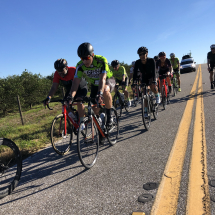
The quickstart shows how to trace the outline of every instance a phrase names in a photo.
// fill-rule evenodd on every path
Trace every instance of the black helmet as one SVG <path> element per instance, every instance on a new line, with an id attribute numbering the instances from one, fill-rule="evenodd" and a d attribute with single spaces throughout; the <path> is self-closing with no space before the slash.
<path id="1" fill-rule="evenodd" d="M 213 44 L 209 47 L 212 49 L 213 48 L 214 49 L 215 48 L 215 44 Z"/>
<path id="2" fill-rule="evenodd" d="M 56 60 L 54 64 L 54 68 L 57 70 L 61 70 L 65 68 L 67 65 L 67 61 L 66 60 L 61 58 L 61 59 Z"/>
<path id="3" fill-rule="evenodd" d="M 113 60 L 111 63 L 111 65 L 113 68 L 119 65 L 119 61 L 117 60 Z"/>
<path id="4" fill-rule="evenodd" d="M 170 57 L 175 57 L 175 55 L 176 54 L 172 53 L 171 52 Z"/>
<path id="5" fill-rule="evenodd" d="M 154 60 L 156 60 L 157 61 L 159 57 L 158 56 L 154 56 Z"/>
<path id="6" fill-rule="evenodd" d="M 148 53 L 148 49 L 145 47 L 140 47 L 137 52 L 137 54 L 139 54 L 143 52 Z"/>
<path id="7" fill-rule="evenodd" d="M 164 56 L 166 56 L 166 53 L 164 52 L 160 52 L 159 55 L 159 57 Z"/>
<path id="8" fill-rule="evenodd" d="M 80 58 L 83 57 L 85 57 L 89 55 L 93 55 L 91 54 L 95 51 L 94 50 L 93 46 L 89 43 L 82 43 L 78 48 L 77 53 Z"/>

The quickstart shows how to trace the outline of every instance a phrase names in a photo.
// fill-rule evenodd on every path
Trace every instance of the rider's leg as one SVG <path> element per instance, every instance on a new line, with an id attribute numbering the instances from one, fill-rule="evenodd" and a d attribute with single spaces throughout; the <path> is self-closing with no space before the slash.
<path id="1" fill-rule="evenodd" d="M 170 93 L 171 93 L 172 87 L 171 88 L 172 84 L 171 86 L 171 81 L 170 77 L 166 77 L 166 80 L 168 84 L 169 92 Z"/>

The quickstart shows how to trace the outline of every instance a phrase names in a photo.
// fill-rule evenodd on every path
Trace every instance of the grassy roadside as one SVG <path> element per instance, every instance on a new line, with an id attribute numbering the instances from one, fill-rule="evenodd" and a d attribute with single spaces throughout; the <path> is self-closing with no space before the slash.
<path id="1" fill-rule="evenodd" d="M 23 112 L 23 116 L 25 125 L 22 125 L 19 113 L 11 114 L 3 118 L 0 118 L 0 137 L 8 138 L 12 140 L 16 143 L 19 148 L 21 152 L 23 157 L 28 156 L 45 147 L 50 144 L 50 130 L 51 124 L 55 116 L 62 113 L 62 107 L 60 103 L 51 103 L 50 105 L 54 110 L 45 109 L 43 105 L 34 106 L 31 110 Z M 127 91 L 131 92 L 131 88 L 129 86 Z M 112 97 L 114 94 L 112 92 Z"/>

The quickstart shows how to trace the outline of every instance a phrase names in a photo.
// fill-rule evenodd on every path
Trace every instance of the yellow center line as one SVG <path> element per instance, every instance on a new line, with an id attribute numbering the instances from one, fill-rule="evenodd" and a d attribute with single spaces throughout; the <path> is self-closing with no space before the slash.
<path id="1" fill-rule="evenodd" d="M 194 84 L 190 93 L 191 96 L 187 102 L 184 113 L 182 117 L 176 137 L 169 157 L 164 172 L 153 206 L 151 211 L 151 215 L 171 215 L 176 214 L 181 177 L 184 161 L 184 159 L 186 152 L 188 137 L 190 125 L 191 123 L 194 100 L 200 69 L 199 68 L 195 79 Z"/>
<path id="2" fill-rule="evenodd" d="M 208 183 L 207 173 L 206 150 L 205 126 L 204 106 L 203 102 L 202 87 L 202 78 L 201 65 L 200 67 L 200 73 L 198 90 L 197 97 L 196 106 L 195 119 L 193 137 L 193 143 L 191 160 L 190 167 L 189 178 L 188 193 L 186 213 L 187 215 L 191 215 L 196 214 L 194 215 L 210 214 L 210 201 Z"/>

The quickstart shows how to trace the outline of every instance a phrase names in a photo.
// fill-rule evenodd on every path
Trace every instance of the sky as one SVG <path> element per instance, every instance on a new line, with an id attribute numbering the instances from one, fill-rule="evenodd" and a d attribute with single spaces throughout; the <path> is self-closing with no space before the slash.
<path id="1" fill-rule="evenodd" d="M 206 63 L 207 54 L 210 50 L 210 45 L 215 43 L 214 12 L 215 4 L 215 0 L 161 0 L 148 1 L 144 0 L 110 0 L 106 1 L 98 0 L 21 0 L 0 0 L 0 62 L 1 66 L 0 73 L 0 78 L 6 78 L 7 76 L 20 75 L 26 69 L 34 74 L 40 74 L 43 76 L 51 75 L 54 71 L 54 61 L 60 58 L 65 58 L 68 62 L 68 66 L 76 66 L 80 59 L 77 54 L 77 47 L 84 42 L 88 42 L 92 44 L 94 48 L 94 54 L 106 57 L 109 63 L 116 59 L 130 65 L 132 61 L 139 59 L 137 52 L 138 48 L 142 46 L 147 47 L 149 51 L 148 56 L 153 57 L 163 50 L 168 55 L 173 52 L 181 60 L 183 55 L 191 52 L 193 57 L 197 64 Z"/>

